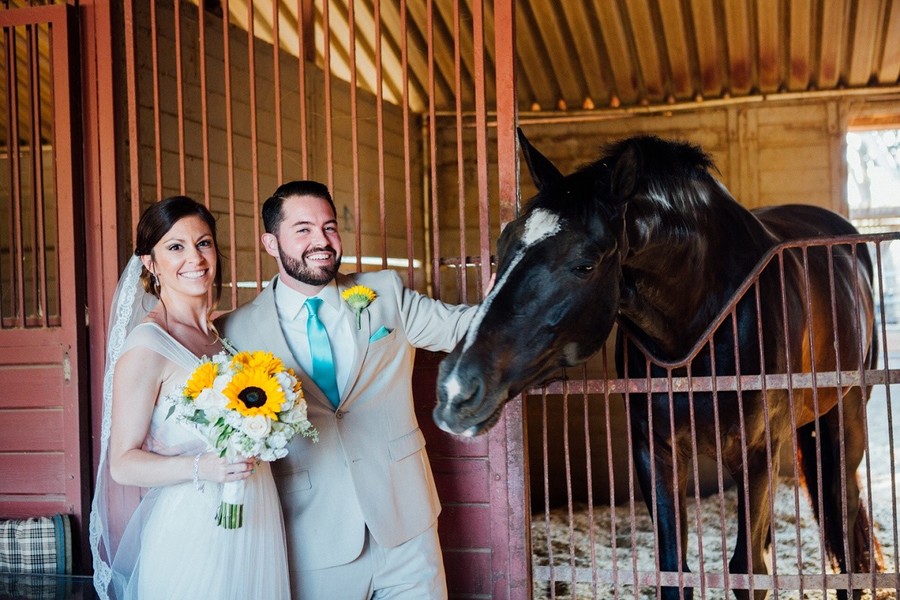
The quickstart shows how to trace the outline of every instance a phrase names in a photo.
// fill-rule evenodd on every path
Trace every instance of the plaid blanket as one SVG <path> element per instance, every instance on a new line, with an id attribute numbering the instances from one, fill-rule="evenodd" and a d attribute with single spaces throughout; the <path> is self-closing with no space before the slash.
<path id="1" fill-rule="evenodd" d="M 51 517 L 43 517 L 14 520 L 0 520 L 0 572 L 66 574 L 71 573 L 72 568 L 71 557 L 71 535 L 68 515 L 58 514 Z"/>

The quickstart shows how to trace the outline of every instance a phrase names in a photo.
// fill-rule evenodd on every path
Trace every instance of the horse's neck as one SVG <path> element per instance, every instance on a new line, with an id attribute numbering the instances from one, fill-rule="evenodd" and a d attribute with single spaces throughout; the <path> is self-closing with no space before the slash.
<path id="1" fill-rule="evenodd" d="M 740 209 L 718 214 L 695 215 L 691 221 L 683 221 L 675 228 L 656 215 L 632 224 L 631 233 L 641 236 L 631 255 L 623 262 L 622 315 L 673 358 L 678 358 L 692 346 L 733 295 L 762 254 L 772 243 L 761 224 L 747 212 Z"/>

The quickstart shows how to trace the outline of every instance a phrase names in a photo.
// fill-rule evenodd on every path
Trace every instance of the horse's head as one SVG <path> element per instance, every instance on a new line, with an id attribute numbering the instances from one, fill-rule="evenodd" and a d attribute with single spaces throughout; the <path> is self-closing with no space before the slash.
<path id="1" fill-rule="evenodd" d="M 618 185 L 616 173 L 602 160 L 565 177 L 518 132 L 520 143 L 538 193 L 528 203 L 524 213 L 505 227 L 498 242 L 498 268 L 495 282 L 479 309 L 465 337 L 441 364 L 438 382 L 438 403 L 433 419 L 445 431 L 471 436 L 482 434 L 497 422 L 504 403 L 535 382 L 541 382 L 561 367 L 580 365 L 601 348 L 615 321 L 619 299 L 624 205 L 616 202 L 610 190 Z"/>

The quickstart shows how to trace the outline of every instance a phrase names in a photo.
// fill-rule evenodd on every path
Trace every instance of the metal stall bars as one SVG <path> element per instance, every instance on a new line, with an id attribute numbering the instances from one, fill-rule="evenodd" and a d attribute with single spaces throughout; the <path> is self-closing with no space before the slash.
<path id="1" fill-rule="evenodd" d="M 133 226 L 144 205 L 178 192 L 202 199 L 219 218 L 227 291 L 219 308 L 227 311 L 253 298 L 275 273 L 274 263 L 259 252 L 259 204 L 284 180 L 309 178 L 327 182 L 334 196 L 345 245 L 344 266 L 352 270 L 396 268 L 409 286 L 454 302 L 477 302 L 491 271 L 491 245 L 502 219 L 508 220 L 516 203 L 513 0 L 490 3 L 450 0 L 356 2 L 344 0 L 224 0 L 216 2 L 125 1 L 128 162 L 126 173 Z M 444 509 L 440 523 L 451 593 L 519 599 L 529 594 L 521 420 L 513 410 L 490 437 L 465 445 L 436 430 L 431 421 L 438 356 L 419 355 L 415 383 L 419 421 L 425 434 Z"/>
<path id="2" fill-rule="evenodd" d="M 657 598 L 663 586 L 694 587 L 694 598 L 729 598 L 734 590 L 773 591 L 780 597 L 832 597 L 836 589 L 850 593 L 865 589 L 869 598 L 895 597 L 898 585 L 898 503 L 896 405 L 892 393 L 900 378 L 900 370 L 891 367 L 897 356 L 897 332 L 887 323 L 885 290 L 894 286 L 885 276 L 884 259 L 898 248 L 898 234 L 866 235 L 785 243 L 774 249 L 747 280 L 683 360 L 663 363 L 642 349 L 646 364 L 660 366 L 665 376 L 630 379 L 615 375 L 608 366 L 609 351 L 602 351 L 599 378 L 581 377 L 531 392 L 540 395 L 543 421 L 540 445 L 543 491 L 533 526 L 535 598 Z M 880 546 L 882 565 L 876 552 L 865 557 L 863 573 L 838 574 L 825 555 L 825 541 L 811 513 L 807 494 L 801 487 L 795 433 L 782 457 L 774 456 L 768 417 L 764 434 L 769 458 L 781 461 L 781 480 L 769 477 L 772 555 L 768 576 L 729 573 L 728 562 L 734 548 L 737 520 L 749 517 L 737 513 L 737 499 L 718 438 L 714 461 L 705 462 L 698 448 L 712 440 L 698 439 L 693 409 L 689 417 L 690 443 L 680 452 L 689 473 L 687 522 L 676 527 L 688 529 L 687 559 L 692 572 L 659 572 L 659 539 L 636 484 L 631 452 L 630 411 L 651 403 L 651 394 L 658 394 L 672 413 L 674 394 L 686 394 L 692 407 L 694 394 L 711 394 L 715 406 L 719 394 L 783 390 L 794 413 L 801 392 L 810 391 L 815 405 L 824 390 L 844 389 L 856 385 L 873 388 L 865 416 L 866 455 L 860 467 L 861 501 L 873 524 L 868 535 L 871 546 Z M 813 356 L 811 372 L 742 372 L 738 363 L 735 376 L 692 377 L 690 363 L 701 352 L 712 347 L 713 333 L 722 326 L 731 328 L 738 302 L 745 297 L 754 298 L 759 312 L 759 276 L 768 268 L 778 273 L 784 291 L 784 262 L 787 251 L 801 255 L 808 289 L 809 251 L 828 252 L 829 270 L 834 269 L 835 246 L 851 247 L 854 254 L 870 246 L 875 268 L 877 367 L 849 370 L 838 361 L 834 370 L 818 370 Z M 810 495 L 821 514 L 826 490 L 837 485 L 843 494 L 856 472 L 845 468 L 845 438 L 839 435 L 839 481 L 822 482 L 823 461 L 832 459 L 823 453 L 819 435 L 813 435 L 818 483 Z M 548 395 L 561 395 L 564 411 L 583 405 L 584 442 L 568 430 L 572 421 L 563 414 L 561 441 L 548 426 Z M 830 305 L 814 307 L 830 314 L 835 328 L 848 326 L 859 332 L 862 322 L 838 323 L 835 302 L 835 280 L 830 276 Z M 566 467 L 562 477 L 549 471 L 550 454 L 561 445 Z M 669 417 L 667 431 L 654 431 L 651 423 L 649 438 L 661 441 L 675 435 L 676 420 Z M 747 461 L 747 433 L 741 405 L 739 440 L 743 463 Z M 849 507 L 845 500 L 837 507 L 843 531 L 847 533 Z M 851 416 L 837 403 L 840 431 Z M 570 464 L 585 457 L 587 473 L 575 472 Z M 810 329 L 805 345 L 813 348 L 816 334 Z M 807 314 L 815 308 L 807 301 Z M 844 552 L 850 548 L 845 534 Z M 717 425 L 725 415 L 715 416 Z"/>

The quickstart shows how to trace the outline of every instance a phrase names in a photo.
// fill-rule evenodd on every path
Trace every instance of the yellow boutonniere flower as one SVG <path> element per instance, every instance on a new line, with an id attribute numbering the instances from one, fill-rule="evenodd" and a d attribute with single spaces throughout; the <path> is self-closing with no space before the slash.
<path id="1" fill-rule="evenodd" d="M 374 291 L 364 286 L 356 285 L 346 290 L 342 293 L 342 297 L 355 312 L 356 318 L 357 329 L 361 329 L 361 312 L 377 297 Z"/>

